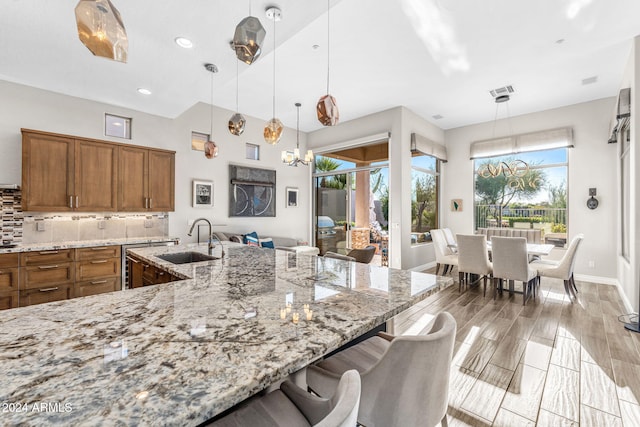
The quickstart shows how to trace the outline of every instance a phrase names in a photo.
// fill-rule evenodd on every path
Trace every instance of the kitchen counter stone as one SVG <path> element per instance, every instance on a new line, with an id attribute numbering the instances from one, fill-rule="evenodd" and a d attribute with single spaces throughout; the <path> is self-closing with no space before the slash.
<path id="1" fill-rule="evenodd" d="M 424 298 L 453 283 L 451 278 L 269 249 L 248 247 L 225 242 L 223 259 L 174 266 L 156 255 L 193 250 L 206 253 L 206 245 L 182 245 L 131 249 L 131 253 L 186 280 L 28 307 L 0 312 L 0 358 L 4 373 L 0 377 L 0 403 L 13 404 L 13 411 L 2 413 L 1 425 L 198 425 L 379 325 Z M 309 304 L 313 319 L 307 321 L 303 304 Z M 279 315 L 291 303 L 291 310 L 283 321 Z M 292 312 L 300 313 L 300 322 L 292 323 Z M 213 254 L 220 256 L 222 248 L 219 244 Z M 47 411 L 36 411 L 45 402 Z"/>
<path id="2" fill-rule="evenodd" d="M 14 247 L 4 248 L 0 248 L 0 254 L 39 251 L 57 250 L 64 249 L 89 247 L 121 245 L 137 244 L 154 243 L 170 241 L 179 242 L 179 238 L 157 236 L 159 237 L 129 238 L 106 239 L 92 240 L 88 240 L 70 241 L 50 243 L 26 244 L 20 244 Z"/>

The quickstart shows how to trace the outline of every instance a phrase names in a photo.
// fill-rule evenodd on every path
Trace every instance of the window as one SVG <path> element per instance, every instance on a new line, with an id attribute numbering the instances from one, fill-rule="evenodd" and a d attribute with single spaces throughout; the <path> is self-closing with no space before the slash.
<path id="1" fill-rule="evenodd" d="M 260 149 L 259 145 L 248 143 L 246 143 L 246 159 L 255 160 L 259 160 L 260 156 L 259 154 L 260 152 L 259 147 Z"/>
<path id="2" fill-rule="evenodd" d="M 191 144 L 191 149 L 193 150 L 200 151 L 204 151 L 204 145 L 209 139 L 209 135 L 203 133 L 192 131 Z"/>
<path id="3" fill-rule="evenodd" d="M 568 149 L 563 147 L 554 149 L 504 155 L 475 159 L 475 228 L 493 227 L 536 228 L 542 229 L 546 240 L 560 246 L 565 246 L 567 235 L 567 193 Z"/>
<path id="4" fill-rule="evenodd" d="M 412 156 L 411 214 L 412 221 L 411 226 L 411 244 L 414 245 L 431 242 L 430 230 L 438 227 L 439 172 L 440 161 L 434 157 L 420 154 Z"/>
<path id="5" fill-rule="evenodd" d="M 620 143 L 620 160 L 621 198 L 620 202 L 621 222 L 621 254 L 628 262 L 630 259 L 630 243 L 629 239 L 630 229 L 630 199 L 631 195 L 630 190 L 630 129 L 626 126 L 620 134 L 621 138 Z"/>
<path id="6" fill-rule="evenodd" d="M 126 139 L 131 139 L 131 123 L 132 119 L 128 118 L 105 113 L 105 135 L 115 137 Z"/>

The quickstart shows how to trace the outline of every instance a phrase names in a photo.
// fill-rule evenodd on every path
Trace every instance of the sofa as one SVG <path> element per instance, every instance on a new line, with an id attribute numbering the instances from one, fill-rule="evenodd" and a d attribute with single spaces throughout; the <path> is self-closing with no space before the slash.
<path id="1" fill-rule="evenodd" d="M 255 246 L 259 246 L 278 249 L 315 254 L 318 254 L 318 249 L 314 247 L 309 246 L 304 242 L 295 238 L 275 236 L 262 236 L 254 232 L 246 234 L 216 231 L 212 233 L 214 238 L 216 238 L 221 241 L 229 241 L 237 243 L 248 244 L 247 237 L 253 241 L 255 240 L 250 238 L 256 236 L 254 247 Z"/>
<path id="2" fill-rule="evenodd" d="M 476 234 L 484 234 L 489 241 L 492 236 L 509 237 L 526 237 L 527 243 L 538 244 L 543 243 L 542 234 L 542 229 L 532 229 L 510 228 L 504 227 L 506 228 L 478 228 Z"/>

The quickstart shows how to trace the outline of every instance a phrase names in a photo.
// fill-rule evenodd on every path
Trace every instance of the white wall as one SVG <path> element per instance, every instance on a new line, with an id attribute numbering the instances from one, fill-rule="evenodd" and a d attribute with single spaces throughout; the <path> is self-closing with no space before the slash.
<path id="1" fill-rule="evenodd" d="M 570 238 L 579 233 L 583 233 L 585 238 L 578 252 L 575 269 L 575 273 L 613 283 L 617 277 L 616 266 L 616 219 L 618 215 L 618 184 L 615 172 L 617 163 L 616 144 L 607 144 L 611 112 L 615 102 L 614 97 L 511 118 L 511 130 L 515 134 L 569 126 L 573 128 L 575 148 L 569 149 L 568 204 L 568 233 Z M 489 122 L 445 131 L 445 137 L 449 161 L 443 174 L 442 191 L 446 198 L 463 198 L 463 212 L 452 212 L 444 209 L 443 225 L 451 228 L 454 233 L 471 233 L 473 229 L 473 204 L 474 190 L 473 163 L 469 158 L 469 150 L 471 142 L 492 137 L 494 122 Z M 590 187 L 596 187 L 600 206 L 595 210 L 590 210 L 585 206 Z M 508 124 L 504 118 L 495 125 L 497 131 L 508 129 Z M 594 261 L 594 268 L 588 267 L 590 261 Z M 497 133 L 495 137 L 503 136 Z"/>
<path id="2" fill-rule="evenodd" d="M 190 151 L 191 130 L 209 133 L 210 123 L 210 107 L 199 103 L 174 120 L 114 106 L 59 94 L 0 80 L 0 179 L 0 183 L 21 183 L 21 128 L 25 128 L 172 150 L 176 150 L 176 189 L 175 212 L 170 213 L 169 234 L 189 242 L 195 239 L 186 236 L 188 220 L 203 216 L 225 226 L 217 229 L 244 232 L 256 231 L 260 234 L 293 237 L 308 240 L 310 225 L 310 172 L 308 167 L 292 168 L 281 163 L 280 156 L 281 150 L 295 148 L 295 129 L 286 128 L 282 140 L 275 146 L 266 145 L 262 136 L 263 120 L 249 117 L 246 130 L 239 138 L 227 132 L 227 121 L 233 112 L 214 108 L 214 139 L 220 145 L 220 156 L 208 161 L 200 151 Z M 240 164 L 277 170 L 276 218 L 228 218 L 228 163 Z M 196 209 L 191 207 L 191 182 L 193 178 L 214 180 L 214 209 Z M 132 118 L 132 140 L 125 140 L 104 136 L 104 112 Z M 298 208 L 285 208 L 284 197 L 285 186 L 300 188 Z M 261 161 L 245 160 L 245 142 L 251 142 L 260 146 Z M 301 150 L 305 149 L 307 136 L 301 133 Z"/>
<path id="3" fill-rule="evenodd" d="M 411 167 L 410 136 L 412 132 L 420 133 L 426 137 L 440 143 L 444 144 L 444 131 L 423 119 L 404 107 L 398 107 L 377 113 L 312 132 L 308 136 L 309 148 L 317 149 L 342 143 L 346 146 L 352 141 L 369 136 L 385 132 L 390 132 L 389 147 L 389 242 L 390 267 L 408 269 L 429 264 L 435 260 L 432 244 L 411 246 L 410 236 L 411 230 Z"/>

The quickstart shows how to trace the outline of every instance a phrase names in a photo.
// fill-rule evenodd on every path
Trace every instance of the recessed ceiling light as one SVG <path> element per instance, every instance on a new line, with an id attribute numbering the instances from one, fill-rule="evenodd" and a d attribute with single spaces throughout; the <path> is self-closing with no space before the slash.
<path id="1" fill-rule="evenodd" d="M 557 44 L 561 44 L 565 42 L 565 39 L 561 39 L 563 38 L 556 40 L 555 43 Z"/>
<path id="2" fill-rule="evenodd" d="M 138 87 L 137 92 L 144 95 L 150 95 L 152 93 L 149 89 L 143 88 L 139 88 Z"/>
<path id="3" fill-rule="evenodd" d="M 178 37 L 175 39 L 175 43 L 179 46 L 186 49 L 189 49 L 193 47 L 193 45 L 192 41 L 186 38 L 182 37 Z"/>
<path id="4" fill-rule="evenodd" d="M 313 44 L 315 45 L 312 45 L 312 49 L 315 50 L 319 49 L 321 47 L 317 44 Z"/>

